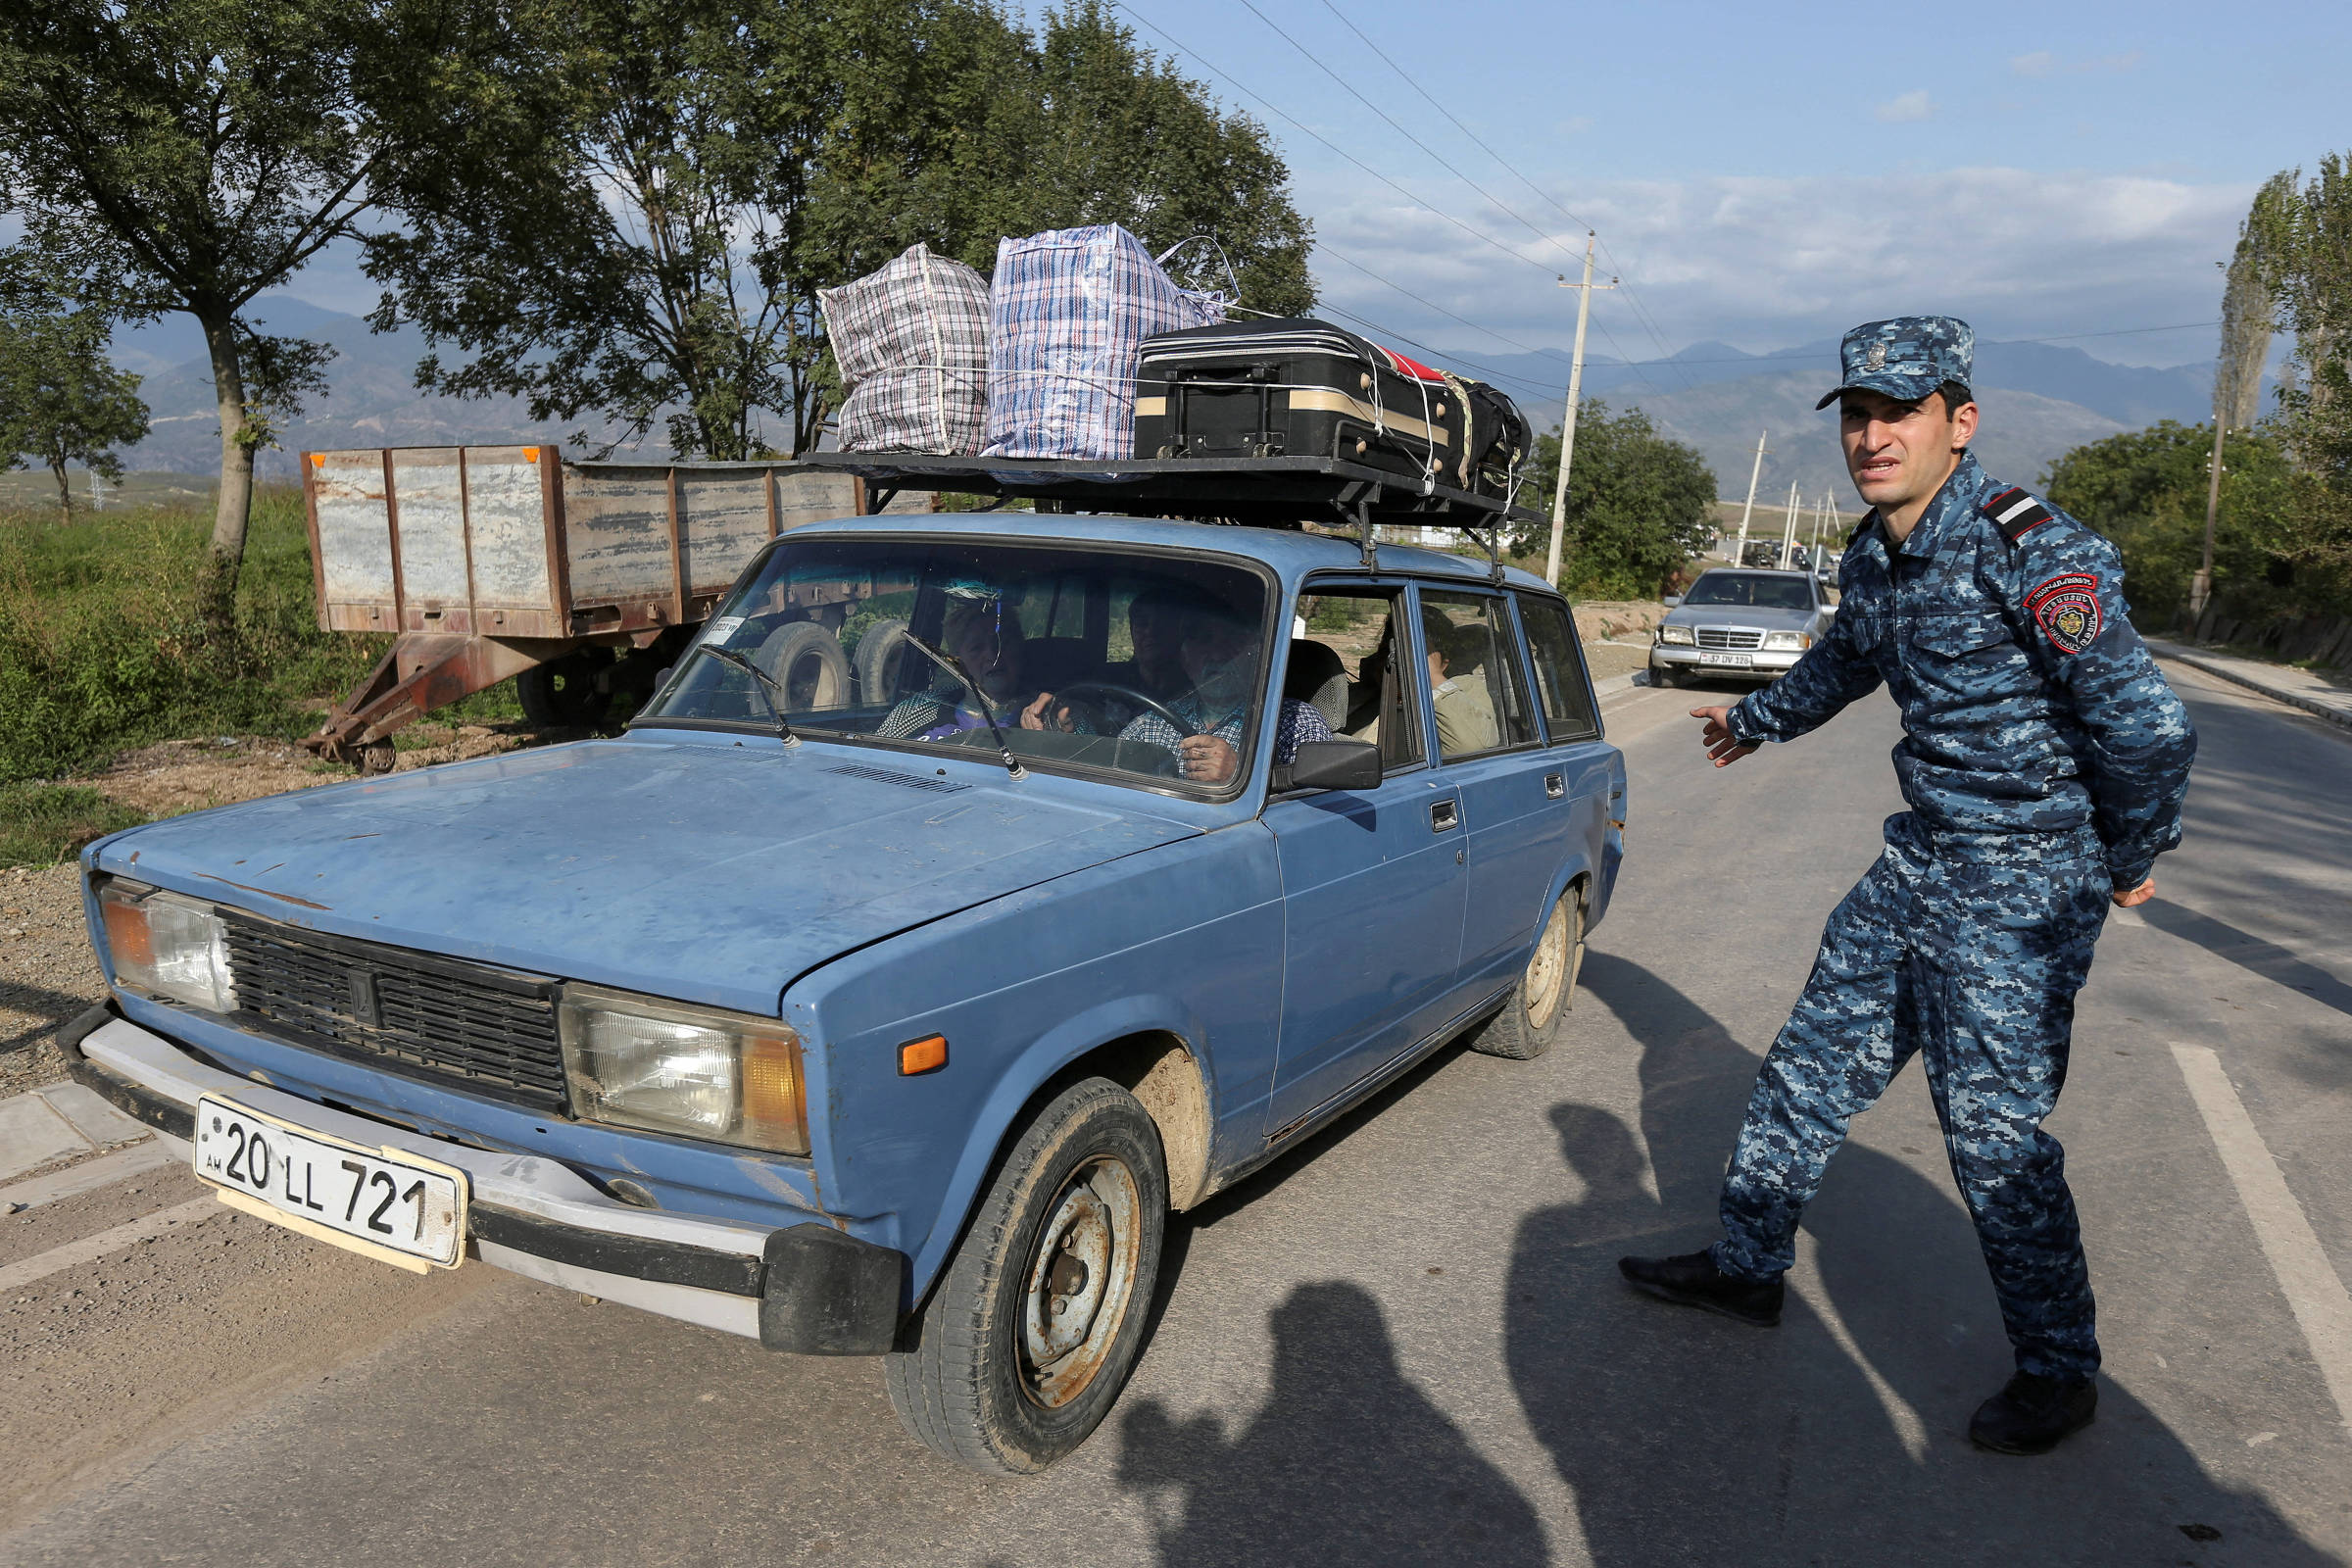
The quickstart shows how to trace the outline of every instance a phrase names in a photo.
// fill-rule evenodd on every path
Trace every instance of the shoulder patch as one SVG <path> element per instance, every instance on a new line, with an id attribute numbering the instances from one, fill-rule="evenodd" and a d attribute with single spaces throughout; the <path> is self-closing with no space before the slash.
<path id="1" fill-rule="evenodd" d="M 2055 515 L 2045 504 L 2022 488 L 2012 487 L 1996 494 L 1981 505 L 1981 510 L 1994 524 L 2013 547 L 2029 531 L 2052 520 Z"/>
<path id="2" fill-rule="evenodd" d="M 2097 577 L 2089 573 L 2072 572 L 2047 578 L 2025 597 L 2024 606 L 2052 645 L 2068 655 L 2080 653 L 2097 639 L 2102 628 Z"/>

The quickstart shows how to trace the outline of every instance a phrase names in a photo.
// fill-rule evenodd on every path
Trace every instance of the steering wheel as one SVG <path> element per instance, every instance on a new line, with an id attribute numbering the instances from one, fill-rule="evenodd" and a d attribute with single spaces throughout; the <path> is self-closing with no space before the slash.
<path id="1" fill-rule="evenodd" d="M 1182 737 L 1195 733 L 1194 725 L 1157 701 L 1132 688 L 1104 681 L 1076 681 L 1052 695 L 1056 706 L 1078 692 L 1096 692 L 1111 695 L 1163 719 Z"/>

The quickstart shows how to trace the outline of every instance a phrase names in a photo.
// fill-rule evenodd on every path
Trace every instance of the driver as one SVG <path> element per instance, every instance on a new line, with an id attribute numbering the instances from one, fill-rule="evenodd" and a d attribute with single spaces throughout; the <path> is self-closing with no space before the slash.
<path id="1" fill-rule="evenodd" d="M 974 694 L 940 670 L 934 688 L 900 701 L 876 729 L 877 736 L 896 739 L 943 740 L 968 730 L 986 728 L 992 714 L 1000 725 L 1010 725 L 1032 696 L 1021 680 L 1024 640 L 1017 614 L 1007 614 L 1001 587 L 968 577 L 950 582 L 940 635 L 941 650 L 961 663 L 981 692 Z M 987 702 L 988 715 L 976 705 Z"/>
<path id="2" fill-rule="evenodd" d="M 1233 781 L 1241 765 L 1238 748 L 1256 691 L 1256 628 L 1251 619 L 1218 599 L 1199 590 L 1181 587 L 1152 599 L 1176 620 L 1176 657 L 1188 687 L 1162 705 L 1186 725 L 1181 731 L 1160 713 L 1147 710 L 1122 728 L 1119 740 L 1147 742 L 1176 755 L 1180 776 L 1197 783 L 1222 785 Z M 1333 738 L 1319 710 L 1305 702 L 1287 698 L 1281 704 L 1275 737 L 1275 762 L 1283 766 L 1295 760 L 1299 745 Z M 1067 707 L 1048 717 L 1054 694 L 1042 693 L 1020 713 L 1023 727 L 1042 730 L 1051 722 L 1066 730 L 1075 728 L 1075 717 Z"/>

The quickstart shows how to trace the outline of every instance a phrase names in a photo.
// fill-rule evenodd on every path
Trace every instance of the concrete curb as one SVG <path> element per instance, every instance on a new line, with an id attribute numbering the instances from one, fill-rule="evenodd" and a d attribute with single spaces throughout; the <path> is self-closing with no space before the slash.
<path id="1" fill-rule="evenodd" d="M 2338 708 L 2297 692 L 2256 679 L 2211 659 L 2202 658 L 2172 643 L 2151 639 L 2147 642 L 2151 652 L 2161 659 L 2173 660 L 2315 715 L 2345 729 L 2352 730 L 2352 708 Z"/>
<path id="2" fill-rule="evenodd" d="M 1633 688 L 1646 685 L 1646 681 L 1642 678 L 1643 672 L 1637 671 L 1596 681 L 1593 687 L 1596 702 Z"/>

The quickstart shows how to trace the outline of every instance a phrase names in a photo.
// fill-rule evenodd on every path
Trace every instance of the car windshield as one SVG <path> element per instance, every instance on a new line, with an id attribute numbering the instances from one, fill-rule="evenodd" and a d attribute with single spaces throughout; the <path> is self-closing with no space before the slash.
<path id="1" fill-rule="evenodd" d="M 1711 571 L 1702 574 L 1683 598 L 1686 606 L 1739 606 L 1777 610 L 1805 611 L 1814 608 L 1810 590 L 1804 579 L 1786 576 L 1737 572 Z"/>
<path id="2" fill-rule="evenodd" d="M 1186 735 L 1217 735 L 1232 746 L 1246 777 L 1267 664 L 1267 587 L 1260 574 L 1237 565 L 1135 552 L 901 538 L 786 540 L 719 607 L 639 723 L 774 729 L 750 672 L 699 651 L 708 646 L 747 657 L 775 683 L 769 694 L 794 733 L 923 751 L 1008 751 L 1024 764 L 1108 773 L 1176 788 L 1201 787 L 1180 777 L 1175 744 Z"/>

